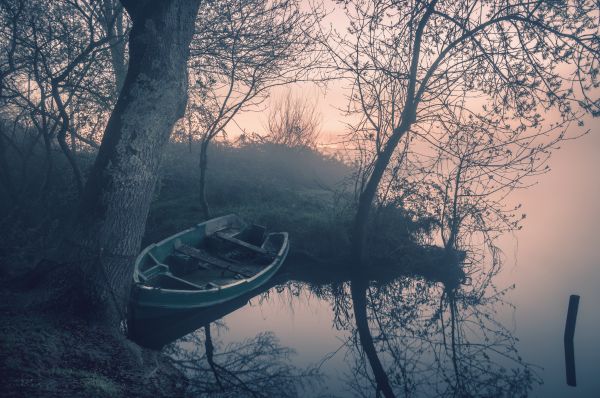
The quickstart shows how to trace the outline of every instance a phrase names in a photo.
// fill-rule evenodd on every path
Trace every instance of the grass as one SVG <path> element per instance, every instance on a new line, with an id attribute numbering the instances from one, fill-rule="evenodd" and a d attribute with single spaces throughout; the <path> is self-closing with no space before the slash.
<path id="1" fill-rule="evenodd" d="M 50 376 L 58 381 L 63 380 L 74 380 L 78 385 L 71 387 L 75 390 L 80 390 L 83 396 L 93 398 L 111 398 L 124 397 L 123 390 L 115 381 L 108 378 L 99 373 L 75 369 L 65 368 L 52 369 L 52 375 Z"/>
<path id="2" fill-rule="evenodd" d="M 0 374 L 4 375 L 3 396 L 84 396 L 89 397 L 154 396 L 181 396 L 187 382 L 164 357 L 134 345 L 123 337 L 78 319 L 54 316 L 30 303 L 42 302 L 47 292 L 40 289 L 18 289 L 12 281 L 42 258 L 47 247 L 51 248 L 63 220 L 71 213 L 77 197 L 73 187 L 68 164 L 57 154 L 49 191 L 41 192 L 35 183 L 44 173 L 43 155 L 39 154 L 29 166 L 28 178 L 23 180 L 22 199 L 18 206 L 10 208 L 4 192 L 0 190 L 0 351 Z M 349 277 L 342 268 L 350 246 L 349 232 L 354 211 L 353 196 L 343 188 L 354 170 L 341 162 L 315 151 L 291 149 L 275 145 L 249 145 L 241 147 L 214 145 L 209 153 L 208 200 L 214 216 L 236 213 L 249 221 L 267 226 L 270 230 L 289 231 L 291 243 L 291 254 L 285 264 L 297 273 L 293 278 L 327 284 Z M 168 144 L 146 227 L 144 245 L 153 242 L 202 221 L 201 208 L 199 204 L 198 163 L 195 148 L 190 152 L 185 144 Z M 379 234 L 370 243 L 375 254 L 382 258 L 378 265 L 387 265 L 391 254 L 401 266 L 388 268 L 384 271 L 395 277 L 399 271 L 416 273 L 439 268 L 417 258 L 433 257 L 430 249 L 417 251 L 416 238 L 428 225 L 415 221 L 400 208 L 380 208 L 372 224 Z M 303 267 L 291 267 L 294 255 L 298 258 L 323 260 L 318 263 L 302 262 Z M 89 166 L 94 156 L 90 154 L 82 154 L 82 161 Z M 373 279 L 381 278 L 382 273 L 372 273 Z M 412 269 L 405 260 L 411 256 Z"/>
<path id="3" fill-rule="evenodd" d="M 270 231 L 286 231 L 290 233 L 291 254 L 305 254 L 332 264 L 343 260 L 350 251 L 350 231 L 355 209 L 352 180 L 354 169 L 333 157 L 308 148 L 291 148 L 274 144 L 251 144 L 236 146 L 217 143 L 210 147 L 208 155 L 207 198 L 213 216 L 236 213 L 248 221 L 266 226 Z M 43 257 L 44 248 L 52 246 L 52 241 L 60 232 L 59 227 L 76 206 L 77 194 L 72 181 L 70 166 L 58 152 L 53 160 L 54 172 L 50 177 L 50 190 L 41 193 L 34 182 L 45 179 L 44 154 L 40 153 L 32 158 L 20 203 L 16 211 L 7 211 L 11 206 L 0 206 L 0 259 L 10 257 L 5 263 L 26 265 L 37 262 L 30 256 L 17 257 L 18 253 L 34 253 L 34 257 Z M 198 147 L 180 143 L 169 143 L 164 153 L 142 244 L 147 245 L 203 221 L 200 200 Z M 368 245 L 374 257 L 380 259 L 412 246 L 418 236 L 427 230 L 427 226 L 406 215 L 402 209 L 387 207 L 378 210 L 371 227 L 378 232 Z M 94 154 L 79 152 L 79 159 L 84 170 L 91 166 Z M 4 272 L 10 274 L 10 270 L 0 268 L 0 276 Z M 0 190 L 0 201 L 6 199 Z"/>
<path id="4" fill-rule="evenodd" d="M 350 233 L 355 209 L 354 196 L 350 191 L 353 169 L 340 161 L 310 149 L 294 149 L 272 144 L 256 144 L 239 147 L 214 145 L 209 153 L 209 166 L 207 186 L 207 196 L 212 216 L 236 213 L 248 221 L 266 226 L 271 231 L 289 231 L 291 256 L 301 254 L 313 259 L 319 259 L 333 267 L 347 261 L 350 250 Z M 199 199 L 198 166 L 197 151 L 182 144 L 171 144 L 166 152 L 157 189 L 148 220 L 144 244 L 151 243 L 203 221 Z M 373 239 L 368 242 L 369 257 L 379 263 L 393 263 L 397 259 L 423 253 L 417 247 L 417 237 L 427 233 L 430 223 L 393 206 L 378 208 L 371 225 Z"/>
<path id="5" fill-rule="evenodd" d="M 347 260 L 350 249 L 350 231 L 355 209 L 354 196 L 351 192 L 353 169 L 339 160 L 314 150 L 293 148 L 272 144 L 251 144 L 236 146 L 217 143 L 210 147 L 207 181 L 207 198 L 213 216 L 236 213 L 248 221 L 266 226 L 270 231 L 286 231 L 290 233 L 291 257 L 298 255 L 307 259 L 319 259 L 333 266 Z M 60 226 L 76 204 L 77 197 L 68 163 L 57 152 L 49 192 L 40 192 L 35 182 L 44 178 L 44 153 L 35 155 L 29 167 L 23 198 L 15 211 L 7 211 L 11 206 L 0 206 L 0 261 L 4 264 L 0 269 L 0 276 L 14 274 L 14 270 L 28 267 L 42 257 L 60 232 Z M 165 150 L 142 245 L 155 242 L 204 220 L 199 201 L 199 148 L 180 143 L 170 143 Z M 419 237 L 428 232 L 428 223 L 393 206 L 378 209 L 371 226 L 373 239 L 368 242 L 368 250 L 376 263 L 391 262 L 418 252 L 415 245 Z M 94 154 L 79 152 L 79 159 L 84 170 L 92 164 Z M 8 199 L 0 191 L 0 201 Z"/>
<path id="6" fill-rule="evenodd" d="M 221 145 L 214 146 L 209 154 L 209 167 L 207 187 L 207 198 L 213 216 L 235 213 L 251 222 L 263 225 L 274 231 L 289 231 L 292 249 L 297 252 L 306 252 L 319 257 L 333 257 L 332 248 L 346 247 L 348 243 L 348 231 L 351 219 L 348 199 L 343 197 L 344 182 L 351 176 L 352 170 L 343 163 L 315 151 L 292 149 L 281 146 L 268 144 L 264 145 L 251 145 L 240 148 Z M 149 216 L 144 243 L 151 243 L 203 220 L 199 203 L 198 165 L 194 152 L 189 153 L 184 145 L 172 144 L 166 153 L 156 194 Z"/>

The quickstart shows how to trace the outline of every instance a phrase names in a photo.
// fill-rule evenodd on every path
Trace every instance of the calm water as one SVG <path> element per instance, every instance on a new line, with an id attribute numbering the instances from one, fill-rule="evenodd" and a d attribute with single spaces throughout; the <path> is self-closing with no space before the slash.
<path id="1" fill-rule="evenodd" d="M 526 293 L 518 288 L 506 292 L 489 285 L 483 296 L 475 295 L 483 291 L 469 286 L 452 289 L 441 284 L 406 278 L 401 278 L 381 284 L 356 280 L 329 285 L 287 280 L 285 272 L 268 290 L 215 309 L 174 319 L 166 329 L 151 327 L 150 339 L 155 338 L 159 346 L 177 337 L 164 348 L 195 381 L 190 396 L 284 396 L 289 393 L 305 396 L 375 396 L 378 384 L 374 369 L 379 369 L 397 396 L 488 396 L 591 397 L 600 387 L 598 372 L 599 345 L 596 337 L 598 321 L 592 282 L 590 292 L 580 283 L 578 292 L 582 295 L 575 340 L 578 387 L 566 386 L 562 337 L 569 289 L 546 278 L 537 278 Z M 527 283 L 527 273 L 514 277 Z M 496 279 L 508 277 L 500 274 Z"/>
<path id="2" fill-rule="evenodd" d="M 600 387 L 598 377 L 598 343 L 590 329 L 598 319 L 588 319 L 594 312 L 582 297 L 576 336 L 577 387 L 566 387 L 562 338 L 567 301 L 550 298 L 557 292 L 549 289 L 526 315 L 504 303 L 508 298 L 495 292 L 482 299 L 471 296 L 455 297 L 440 284 L 428 284 L 419 280 L 399 279 L 383 285 L 371 284 L 368 290 L 362 281 L 354 281 L 329 287 L 301 282 L 281 283 L 254 297 L 246 304 L 242 300 L 223 310 L 226 314 L 195 314 L 174 328 L 180 333 L 199 328 L 163 348 L 195 379 L 190 396 L 284 396 L 292 391 L 301 396 L 375 396 L 378 384 L 373 371 L 379 367 L 397 396 L 488 396 L 593 397 Z M 546 306 L 561 301 L 553 309 Z M 518 296 L 518 289 L 508 296 Z M 375 353 L 374 359 L 368 354 L 369 350 Z M 207 341 L 206 328 L 210 334 Z"/>
<path id="3" fill-rule="evenodd" d="M 150 326 L 146 337 L 158 345 L 177 339 L 162 348 L 194 379 L 189 396 L 375 396 L 390 387 L 397 396 L 490 396 L 595 397 L 600 389 L 600 310 L 600 259 L 597 227 L 600 223 L 600 180 L 595 174 L 600 166 L 595 156 L 575 156 L 567 150 L 554 163 L 556 172 L 517 198 L 528 210 L 527 224 L 517 237 L 507 236 L 500 242 L 505 252 L 504 269 L 487 284 L 475 277 L 471 285 L 459 287 L 404 278 L 379 283 L 356 280 L 329 284 L 312 282 L 298 270 L 282 275 L 265 291 L 210 311 L 172 320 L 159 326 Z M 563 335 L 569 294 L 581 295 L 575 338 L 577 387 L 566 386 Z M 593 137 L 586 141 L 590 155 L 600 149 L 599 140 Z"/>

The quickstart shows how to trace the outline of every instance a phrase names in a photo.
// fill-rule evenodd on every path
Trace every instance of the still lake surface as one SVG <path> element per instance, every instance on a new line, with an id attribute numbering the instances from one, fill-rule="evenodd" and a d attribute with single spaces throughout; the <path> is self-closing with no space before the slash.
<path id="1" fill-rule="evenodd" d="M 358 279 L 330 284 L 295 277 L 297 270 L 282 273 L 266 291 L 237 301 L 214 312 L 196 315 L 151 329 L 160 345 L 175 338 L 163 348 L 195 380 L 190 389 L 190 396 L 279 396 L 293 395 L 321 397 L 375 396 L 388 386 L 399 396 L 487 396 L 596 397 L 600 388 L 600 241 L 597 230 L 600 220 L 600 180 L 598 176 L 600 141 L 595 137 L 586 137 L 577 143 L 577 150 L 567 147 L 553 162 L 554 172 L 542 179 L 541 184 L 517 195 L 528 213 L 525 228 L 516 235 L 504 237 L 501 242 L 505 255 L 503 268 L 484 289 L 476 284 L 459 287 L 404 278 L 378 283 Z M 566 384 L 563 338 L 569 294 L 581 295 L 575 338 L 576 388 Z"/>

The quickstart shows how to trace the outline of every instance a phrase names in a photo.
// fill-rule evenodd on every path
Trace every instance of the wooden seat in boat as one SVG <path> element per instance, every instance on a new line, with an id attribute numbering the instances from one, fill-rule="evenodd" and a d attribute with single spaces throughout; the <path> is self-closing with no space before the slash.
<path id="1" fill-rule="evenodd" d="M 175 247 L 175 250 L 186 255 L 201 261 L 206 264 L 238 274 L 244 277 L 251 277 L 255 274 L 257 270 L 251 267 L 241 265 L 215 257 L 204 251 L 184 244 L 180 244 Z"/>
<path id="2" fill-rule="evenodd" d="M 237 247 L 245 249 L 263 255 L 267 256 L 271 256 L 271 253 L 259 246 L 253 245 L 244 241 L 234 237 L 221 232 L 216 232 L 212 237 L 225 241 L 236 246 Z"/>

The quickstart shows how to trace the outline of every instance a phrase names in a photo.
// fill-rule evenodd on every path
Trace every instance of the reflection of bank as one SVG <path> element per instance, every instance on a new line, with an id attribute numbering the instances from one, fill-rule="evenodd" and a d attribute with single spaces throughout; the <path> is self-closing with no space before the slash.
<path id="1" fill-rule="evenodd" d="M 159 347 L 165 346 L 164 351 L 193 381 L 196 391 L 203 392 L 228 390 L 228 396 L 250 396 L 249 390 L 262 392 L 256 396 L 291 396 L 300 381 L 298 375 L 322 377 L 318 368 L 313 372 L 293 366 L 287 356 L 293 351 L 289 348 L 281 346 L 275 334 L 266 331 L 226 345 L 216 331 L 226 323 L 218 320 L 237 310 L 246 311 L 243 307 L 253 298 L 268 293 L 269 300 L 281 290 L 301 297 L 298 288 L 306 289 L 319 300 L 332 304 L 332 328 L 344 331 L 339 335 L 350 338 L 344 342 L 344 366 L 350 366 L 343 384 L 361 396 L 439 396 L 444 397 L 525 396 L 538 379 L 530 366 L 522 361 L 516 349 L 516 338 L 494 318 L 503 293 L 492 288 L 485 291 L 461 284 L 465 280 L 461 273 L 446 273 L 445 278 L 431 279 L 396 275 L 393 279 L 374 278 L 373 270 L 361 275 L 315 273 L 315 269 L 290 262 L 270 283 L 259 290 L 223 304 L 185 314 L 177 313 L 170 317 L 132 324 L 131 331 L 137 341 L 146 346 Z M 302 302 L 290 301 L 290 308 L 296 305 Z M 276 381 L 270 379 L 273 374 L 280 379 Z M 327 361 L 328 353 L 319 364 Z M 166 344 L 177 339 L 174 344 Z"/>

